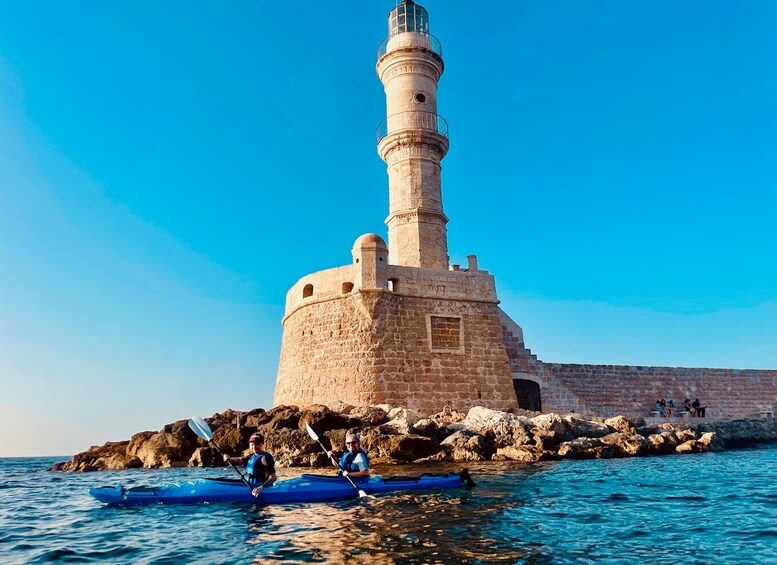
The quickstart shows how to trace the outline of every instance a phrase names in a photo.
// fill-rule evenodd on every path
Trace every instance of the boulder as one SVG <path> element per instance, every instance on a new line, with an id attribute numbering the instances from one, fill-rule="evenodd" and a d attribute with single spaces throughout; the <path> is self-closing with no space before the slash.
<path id="1" fill-rule="evenodd" d="M 638 456 L 647 453 L 649 445 L 647 440 L 642 436 L 635 433 L 629 433 L 615 432 L 601 438 L 602 443 L 611 446 L 615 449 L 616 455 L 620 457 Z"/>
<path id="2" fill-rule="evenodd" d="M 228 465 L 223 460 L 222 456 L 214 448 L 208 447 L 198 447 L 194 452 L 190 458 L 188 464 L 189 467 L 222 467 Z"/>
<path id="3" fill-rule="evenodd" d="M 412 434 L 412 426 L 409 420 L 405 418 L 395 418 L 384 424 L 377 427 L 378 430 L 381 434 L 398 435 Z"/>
<path id="4" fill-rule="evenodd" d="M 680 443 L 674 431 L 664 431 L 660 433 L 651 435 L 646 438 L 648 445 L 648 452 L 654 454 L 665 454 L 674 452 L 676 446 Z"/>
<path id="5" fill-rule="evenodd" d="M 299 416 L 299 429 L 306 432 L 306 424 L 310 426 L 319 436 L 325 432 L 336 429 L 348 429 L 354 422 L 351 418 L 332 411 L 327 407 L 323 405 L 314 405 L 304 409 Z"/>
<path id="6" fill-rule="evenodd" d="M 605 443 L 601 438 L 578 438 L 563 443 L 559 446 L 558 455 L 563 458 L 572 459 L 602 459 L 615 457 L 617 452 L 616 448 L 612 445 Z"/>
<path id="7" fill-rule="evenodd" d="M 682 443 L 675 448 L 676 453 L 685 453 L 683 454 L 692 453 L 697 453 L 702 450 L 701 446 L 697 440 L 689 440 Z"/>
<path id="8" fill-rule="evenodd" d="M 142 467 L 142 462 L 136 457 L 126 455 L 129 441 L 121 441 L 119 442 L 108 442 L 102 446 L 92 446 L 86 451 L 75 455 L 70 461 L 59 463 L 53 466 L 51 470 L 79 472 L 84 472 L 104 470 L 110 470 Z"/>
<path id="9" fill-rule="evenodd" d="M 280 405 L 267 412 L 268 422 L 262 425 L 263 430 L 269 433 L 281 429 L 295 429 L 299 428 L 300 411 L 298 407 L 294 406 L 290 406 Z"/>
<path id="10" fill-rule="evenodd" d="M 536 445 L 545 449 L 552 449 L 561 443 L 575 438 L 572 433 L 572 427 L 570 423 L 557 414 L 552 413 L 541 415 L 530 419 L 534 427 L 532 431 Z"/>
<path id="11" fill-rule="evenodd" d="M 512 445 L 498 448 L 491 458 L 496 461 L 504 461 L 508 460 L 512 461 L 529 462 L 552 459 L 556 459 L 555 453 L 546 451 L 539 447 L 527 445 Z"/>
<path id="12" fill-rule="evenodd" d="M 562 418 L 569 424 L 569 433 L 575 438 L 596 438 L 603 437 L 611 433 L 610 427 L 601 422 L 597 422 L 584 419 L 570 413 Z"/>
<path id="13" fill-rule="evenodd" d="M 307 433 L 298 429 L 282 428 L 273 433 L 265 435 L 265 449 L 272 453 L 278 465 L 282 467 L 308 466 L 319 459 L 317 454 L 322 453 L 320 445 L 311 439 Z"/>
<path id="14" fill-rule="evenodd" d="M 399 462 L 412 462 L 438 453 L 442 449 L 437 443 L 424 436 L 414 435 L 389 435 L 377 433 L 365 434 L 362 438 L 363 445 L 373 461 L 390 463 Z"/>
<path id="15" fill-rule="evenodd" d="M 145 468 L 163 468 L 187 466 L 190 458 L 196 448 L 180 435 L 176 435 L 166 432 L 159 432 L 149 436 L 145 432 L 134 436 L 130 441 L 127 451 L 128 455 L 139 458 Z"/>
<path id="16" fill-rule="evenodd" d="M 471 408 L 467 414 L 466 419 L 460 423 L 464 425 L 459 429 L 465 429 L 479 433 L 493 429 L 497 427 L 509 427 L 515 416 L 509 413 L 478 406 Z"/>
<path id="17" fill-rule="evenodd" d="M 438 441 L 442 439 L 447 432 L 445 427 L 439 425 L 437 422 L 430 418 L 425 418 L 419 420 L 412 425 L 412 433 L 425 436 Z"/>
<path id="18" fill-rule="evenodd" d="M 237 456 L 243 453 L 249 446 L 249 440 L 251 436 L 256 430 L 245 426 L 238 429 L 231 425 L 224 425 L 213 432 L 213 440 L 224 452 L 232 456 Z M 267 439 L 273 432 L 263 434 Z"/>
<path id="19" fill-rule="evenodd" d="M 606 419 L 604 423 L 614 432 L 617 432 L 627 434 L 636 434 L 636 428 L 633 423 L 623 416 L 615 416 L 615 417 Z"/>
<path id="20" fill-rule="evenodd" d="M 360 422 L 362 426 L 377 426 L 387 422 L 389 420 L 387 411 L 380 407 L 376 406 L 359 406 L 350 411 L 349 417 Z"/>
<path id="21" fill-rule="evenodd" d="M 697 441 L 703 446 L 705 451 L 722 451 L 724 448 L 724 442 L 720 438 L 715 432 L 704 432 Z"/>
<path id="22" fill-rule="evenodd" d="M 459 462 L 470 461 L 480 461 L 490 459 L 493 454 L 494 450 L 493 446 L 489 446 L 485 439 L 481 436 L 473 432 L 466 430 L 460 430 L 447 437 L 440 443 L 440 447 L 447 451 L 451 460 Z"/>
<path id="23" fill-rule="evenodd" d="M 242 415 L 241 420 L 241 426 L 253 428 L 258 428 L 270 421 L 271 417 L 264 409 L 254 409 Z"/>
<path id="24" fill-rule="evenodd" d="M 401 419 L 407 420 L 411 426 L 423 417 L 420 411 L 414 409 L 410 409 L 398 407 L 391 409 L 388 413 L 388 417 L 390 420 Z"/>

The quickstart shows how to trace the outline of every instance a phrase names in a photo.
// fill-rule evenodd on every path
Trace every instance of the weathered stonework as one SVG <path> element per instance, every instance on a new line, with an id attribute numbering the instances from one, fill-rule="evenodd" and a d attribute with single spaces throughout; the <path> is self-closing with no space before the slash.
<path id="1" fill-rule="evenodd" d="M 405 0 L 390 13 L 390 35 L 375 67 L 386 92 L 387 117 L 379 127 L 377 152 L 386 163 L 389 183 L 388 247 L 380 236 L 368 233 L 355 241 L 352 264 L 307 275 L 298 281 L 287 294 L 281 355 L 274 404 L 308 405 L 321 403 L 338 410 L 342 404 L 392 404 L 432 414 L 447 407 L 460 412 L 474 406 L 582 413 L 589 415 L 648 415 L 656 399 L 672 396 L 679 407 L 686 396 L 706 402 L 709 416 L 744 416 L 768 414 L 777 402 L 777 371 L 583 365 L 543 363 L 525 347 L 522 329 L 499 308 L 493 276 L 478 268 L 476 257 L 469 255 L 467 269 L 448 264 L 447 229 L 441 194 L 441 161 L 448 152 L 447 124 L 437 113 L 437 84 L 445 68 L 437 42 L 428 32 L 428 13 L 416 3 Z"/>

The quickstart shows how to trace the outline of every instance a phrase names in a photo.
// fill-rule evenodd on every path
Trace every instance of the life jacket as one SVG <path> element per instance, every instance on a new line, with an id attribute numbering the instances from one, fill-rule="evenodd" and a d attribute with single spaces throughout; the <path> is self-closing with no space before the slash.
<path id="1" fill-rule="evenodd" d="M 250 457 L 246 464 L 246 470 L 249 480 L 256 483 L 261 483 L 265 482 L 270 474 L 274 473 L 275 463 L 271 454 L 267 452 L 264 452 L 260 454 L 255 454 Z M 268 474 L 268 468 L 270 471 Z"/>
<path id="2" fill-rule="evenodd" d="M 348 451 L 341 457 L 340 464 L 340 468 L 345 471 L 352 472 L 356 472 L 360 470 L 358 467 L 353 464 L 355 459 L 358 454 L 362 454 L 366 460 L 367 468 L 369 468 L 369 458 L 367 453 L 361 447 L 355 452 Z"/>

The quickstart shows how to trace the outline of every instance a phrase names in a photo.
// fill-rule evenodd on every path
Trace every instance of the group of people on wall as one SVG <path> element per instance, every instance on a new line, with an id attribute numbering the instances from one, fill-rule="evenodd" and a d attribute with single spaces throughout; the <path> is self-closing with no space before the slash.
<path id="1" fill-rule="evenodd" d="M 653 411 L 658 413 L 660 417 L 673 417 L 675 410 L 674 401 L 671 396 L 666 398 L 657 399 L 654 406 Z M 692 403 L 689 398 L 685 398 L 683 406 L 683 411 L 688 412 L 691 417 L 706 417 L 706 405 L 702 405 L 699 399 L 697 397 Z"/>

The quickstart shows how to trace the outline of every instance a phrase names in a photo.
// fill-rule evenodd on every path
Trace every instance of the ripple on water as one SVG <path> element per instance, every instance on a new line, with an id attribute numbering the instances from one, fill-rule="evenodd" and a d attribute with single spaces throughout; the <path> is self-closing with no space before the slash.
<path id="1" fill-rule="evenodd" d="M 154 506 L 125 509 L 102 507 L 88 496 L 87 487 L 121 482 L 129 485 L 150 484 L 189 480 L 205 476 L 229 476 L 229 470 L 171 469 L 73 475 L 33 472 L 51 465 L 51 460 L 0 460 L 0 485 L 4 485 L 0 507 L 0 551 L 7 562 L 231 562 L 344 562 L 514 563 L 617 562 L 683 563 L 708 562 L 774 562 L 777 550 L 777 489 L 772 472 L 777 447 L 697 456 L 527 464 L 497 463 L 471 465 L 479 486 L 471 492 L 413 493 L 327 504 L 293 505 L 260 509 L 236 505 Z M 402 473 L 452 470 L 457 466 L 402 469 Z M 56 497 L 40 485 L 43 478 L 56 486 Z M 292 476 L 298 471 L 282 470 L 282 476 Z"/>

